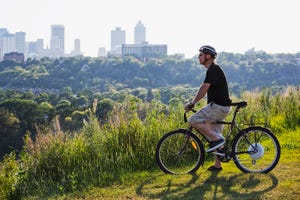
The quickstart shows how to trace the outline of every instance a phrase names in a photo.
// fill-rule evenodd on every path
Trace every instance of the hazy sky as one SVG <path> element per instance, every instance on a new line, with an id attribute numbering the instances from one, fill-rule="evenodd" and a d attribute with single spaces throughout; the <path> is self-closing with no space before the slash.
<path id="1" fill-rule="evenodd" d="M 263 50 L 269 53 L 276 53 L 280 52 L 293 53 L 300 51 L 300 8 L 297 0 L 172 0 L 0 0 L 0 28 L 8 28 L 9 32 L 26 31 L 26 41 L 34 41 L 39 38 L 43 38 L 45 46 L 50 46 L 50 24 L 61 24 L 65 26 L 65 37 L 66 53 L 70 52 L 74 47 L 74 38 L 81 38 L 81 49 L 85 55 L 96 56 L 99 47 L 105 47 L 108 51 L 110 47 L 110 31 L 118 26 L 126 31 L 126 42 L 130 44 L 134 42 L 134 27 L 140 19 L 146 28 L 146 40 L 151 44 L 168 44 L 168 54 L 183 53 L 188 57 L 196 55 L 200 46 L 204 44 L 209 44 L 213 46 L 219 51 L 242 53 L 251 48 L 258 50 Z"/>

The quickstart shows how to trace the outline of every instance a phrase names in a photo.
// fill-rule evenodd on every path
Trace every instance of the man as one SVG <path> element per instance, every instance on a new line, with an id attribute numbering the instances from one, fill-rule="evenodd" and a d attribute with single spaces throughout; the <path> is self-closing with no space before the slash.
<path id="1" fill-rule="evenodd" d="M 200 101 L 207 93 L 207 105 L 190 117 L 189 122 L 190 125 L 197 130 L 207 137 L 210 142 L 210 148 L 205 152 L 211 152 L 221 147 L 225 142 L 223 135 L 222 137 L 223 125 L 212 123 L 218 120 L 223 120 L 228 114 L 230 110 L 229 106 L 231 103 L 229 96 L 227 81 L 223 71 L 216 63 L 215 65 L 215 60 L 217 53 L 213 47 L 207 45 L 203 46 L 199 49 L 199 54 L 198 58 L 200 64 L 207 68 L 205 79 L 203 83 L 200 87 L 197 93 L 191 102 L 185 105 L 185 110 L 191 110 L 198 101 Z M 207 170 L 214 171 L 218 171 L 222 170 L 221 163 L 219 159 L 215 155 L 215 163 Z"/>

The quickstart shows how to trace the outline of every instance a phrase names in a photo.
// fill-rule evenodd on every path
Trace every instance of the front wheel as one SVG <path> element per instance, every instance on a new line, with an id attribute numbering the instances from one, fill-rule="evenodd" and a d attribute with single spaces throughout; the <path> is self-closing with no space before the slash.
<path id="1" fill-rule="evenodd" d="M 232 149 L 233 155 L 233 159 L 236 165 L 241 171 L 246 172 L 250 172 L 267 173 L 273 169 L 277 164 L 279 160 L 280 156 L 280 145 L 277 139 L 271 131 L 265 128 L 261 127 L 250 127 L 240 131 L 233 141 Z"/>
<path id="2" fill-rule="evenodd" d="M 196 171 L 202 165 L 204 161 L 204 154 L 205 156 L 204 148 L 202 143 L 196 135 L 184 129 L 180 129 L 168 133 L 163 136 L 159 141 L 156 148 L 156 160 L 159 166 L 165 173 L 178 174 L 183 174 L 192 173 Z"/>

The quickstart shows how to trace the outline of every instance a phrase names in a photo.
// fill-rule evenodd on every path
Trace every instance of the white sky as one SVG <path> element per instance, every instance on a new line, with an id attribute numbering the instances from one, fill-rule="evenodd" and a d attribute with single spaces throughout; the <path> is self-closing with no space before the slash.
<path id="1" fill-rule="evenodd" d="M 110 51 L 110 31 L 118 26 L 126 31 L 126 42 L 130 44 L 134 42 L 134 27 L 140 19 L 146 28 L 146 40 L 151 44 L 168 44 L 168 54 L 183 53 L 188 57 L 196 55 L 200 46 L 208 44 L 213 46 L 219 51 L 242 53 L 251 48 L 258 50 L 263 50 L 269 53 L 294 53 L 300 51 L 300 8 L 298 0 L 0 0 L 0 28 L 6 28 L 12 33 L 19 31 L 26 31 L 26 41 L 34 41 L 39 38 L 43 38 L 45 46 L 49 45 L 51 24 L 61 24 L 65 26 L 65 36 L 66 54 L 74 49 L 74 39 L 78 37 L 81 41 L 81 49 L 86 56 L 96 56 L 99 47 L 104 47 Z"/>

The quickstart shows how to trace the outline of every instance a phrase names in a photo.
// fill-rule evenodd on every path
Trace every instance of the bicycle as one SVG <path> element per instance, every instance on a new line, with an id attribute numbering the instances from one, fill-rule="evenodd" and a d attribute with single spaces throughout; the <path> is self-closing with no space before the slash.
<path id="1" fill-rule="evenodd" d="M 281 152 L 280 145 L 276 137 L 268 128 L 251 124 L 245 124 L 249 127 L 241 129 L 236 122 L 238 110 L 247 106 L 247 102 L 243 101 L 241 102 L 231 103 L 231 106 L 235 106 L 233 117 L 231 121 L 217 121 L 213 123 L 228 125 L 230 126 L 228 133 L 224 134 L 226 141 L 223 146 L 212 153 L 217 155 L 221 162 L 228 162 L 232 159 L 236 166 L 242 171 L 248 173 L 268 173 L 278 164 Z M 193 129 L 190 125 L 187 129 L 180 129 L 169 132 L 162 136 L 157 145 L 155 157 L 159 167 L 163 172 L 173 174 L 184 174 L 196 172 L 201 165 L 203 166 L 205 159 L 205 155 L 204 144 L 197 135 L 193 133 Z M 205 141 L 209 142 L 209 139 L 200 133 L 204 140 Z M 187 110 L 184 114 L 184 119 L 187 123 Z M 234 129 L 238 130 L 234 133 Z M 193 112 L 197 112 L 194 109 Z"/>

